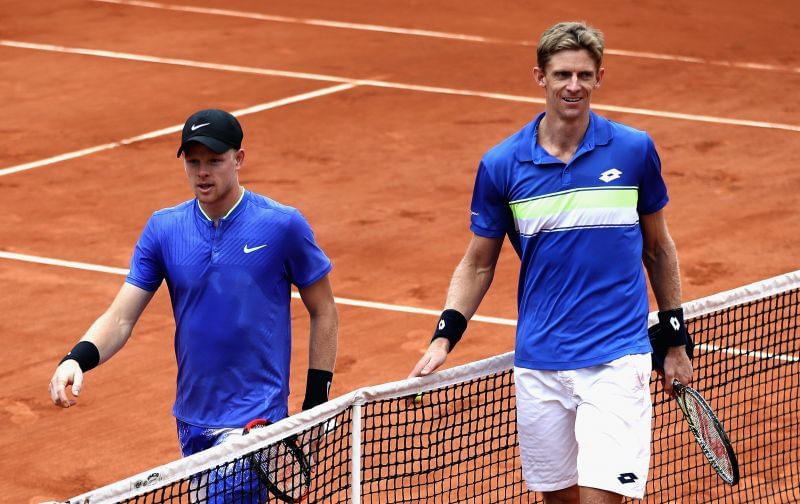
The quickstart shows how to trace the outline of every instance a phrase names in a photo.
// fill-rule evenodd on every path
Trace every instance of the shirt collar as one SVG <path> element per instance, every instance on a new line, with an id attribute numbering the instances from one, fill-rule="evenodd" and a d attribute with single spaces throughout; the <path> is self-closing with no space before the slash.
<path id="1" fill-rule="evenodd" d="M 227 220 L 233 217 L 239 213 L 238 209 L 244 205 L 240 205 L 244 199 L 247 192 L 245 188 L 241 187 L 240 195 L 237 201 L 227 213 L 220 218 L 220 222 L 221 221 Z M 195 200 L 197 209 L 200 214 L 204 219 L 206 221 L 213 224 L 213 220 L 207 214 L 203 209 L 196 198 Z"/>
<path id="2" fill-rule="evenodd" d="M 544 157 L 550 157 L 544 150 L 539 147 L 537 142 L 538 130 L 539 125 L 546 113 L 542 112 L 531 122 L 523 129 L 520 141 L 517 148 L 516 155 L 518 161 L 523 162 L 533 162 L 538 164 L 547 162 Z M 590 111 L 590 120 L 586 132 L 576 153 L 593 150 L 598 145 L 607 145 L 613 138 L 613 131 L 611 127 L 610 121 Z"/>

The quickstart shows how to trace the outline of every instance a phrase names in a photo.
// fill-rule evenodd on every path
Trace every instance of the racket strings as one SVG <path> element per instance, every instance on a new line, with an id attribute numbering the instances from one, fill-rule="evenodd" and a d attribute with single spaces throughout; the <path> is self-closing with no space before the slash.
<path id="1" fill-rule="evenodd" d="M 713 413 L 705 402 L 691 393 L 686 393 L 683 398 L 684 409 L 689 417 L 690 424 L 694 427 L 693 431 L 709 461 L 717 467 L 727 478 L 733 478 L 733 466 L 727 446 L 728 442 L 718 423 L 713 420 Z"/>
<path id="2" fill-rule="evenodd" d="M 282 495 L 292 502 L 298 502 L 303 499 L 308 492 L 310 483 L 305 462 L 299 458 L 298 449 L 285 441 L 281 441 L 254 454 L 252 460 L 256 470 L 264 482 L 270 486 L 272 491 Z"/>

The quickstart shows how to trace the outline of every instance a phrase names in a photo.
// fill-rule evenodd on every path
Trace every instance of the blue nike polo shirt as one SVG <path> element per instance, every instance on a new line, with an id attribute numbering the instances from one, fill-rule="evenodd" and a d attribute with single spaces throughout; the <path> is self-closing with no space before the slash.
<path id="1" fill-rule="evenodd" d="M 543 114 L 488 152 L 481 161 L 476 178 L 471 208 L 471 230 L 478 236 L 498 238 L 507 234 L 521 261 L 518 294 L 519 319 L 517 328 L 515 365 L 526 368 L 556 370 L 574 369 L 606 363 L 628 354 L 647 353 L 651 350 L 647 333 L 648 296 L 642 261 L 642 237 L 638 215 L 653 213 L 665 206 L 668 200 L 659 159 L 652 141 L 647 134 L 591 113 L 589 126 L 573 158 L 567 164 L 546 152 L 537 142 L 537 130 Z"/>
<path id="2" fill-rule="evenodd" d="M 274 422 L 287 416 L 291 349 L 291 284 L 303 289 L 323 278 L 333 268 L 330 261 L 316 243 L 311 228 L 299 211 L 252 192 L 244 191 L 240 201 L 215 227 L 195 200 L 155 212 L 149 220 L 134 250 L 127 282 L 152 292 L 166 279 L 176 323 L 175 344 L 178 371 L 176 397 L 173 412 L 177 418 L 189 424 L 206 427 L 241 427 L 254 418 L 266 418 Z"/>

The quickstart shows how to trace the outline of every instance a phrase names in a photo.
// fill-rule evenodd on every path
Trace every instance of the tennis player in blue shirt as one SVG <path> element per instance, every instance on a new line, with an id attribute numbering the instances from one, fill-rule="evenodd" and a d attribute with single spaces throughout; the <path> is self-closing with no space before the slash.
<path id="1" fill-rule="evenodd" d="M 520 131 L 490 150 L 479 164 L 471 206 L 472 241 L 453 275 L 445 306 L 428 349 L 410 376 L 428 375 L 442 365 L 460 337 L 490 286 L 505 234 L 520 258 L 515 366 L 517 421 L 524 478 L 530 490 L 541 491 L 547 504 L 575 503 L 592 504 L 620 503 L 624 497 L 643 498 L 649 465 L 652 405 L 650 400 L 651 346 L 647 329 L 648 301 L 645 268 L 658 305 L 662 339 L 667 351 L 663 380 L 665 390 L 671 394 L 673 377 L 689 384 L 694 370 L 685 349 L 688 338 L 681 308 L 681 291 L 677 253 L 662 211 L 668 200 L 659 159 L 651 138 L 645 133 L 592 113 L 589 99 L 604 78 L 602 33 L 580 22 L 559 23 L 543 33 L 538 45 L 534 80 L 545 93 L 545 111 Z"/>
<path id="2" fill-rule="evenodd" d="M 274 422 L 288 416 L 289 379 L 291 348 L 290 286 L 295 285 L 311 318 L 309 367 L 303 410 L 327 402 L 337 350 L 338 317 L 328 276 L 332 264 L 316 243 L 310 226 L 299 211 L 241 187 L 238 176 L 245 159 L 242 128 L 233 114 L 210 108 L 191 115 L 185 123 L 178 157 L 183 156 L 184 169 L 196 198 L 152 214 L 133 252 L 128 276 L 113 302 L 59 364 L 48 386 L 53 404 L 67 408 L 75 403 L 87 371 L 111 358 L 127 341 L 138 318 L 164 280 L 169 290 L 176 325 L 175 348 L 178 368 L 176 396 L 173 411 L 184 457 L 205 449 L 242 432 L 242 428 L 254 418 L 265 418 Z M 241 496 L 219 491 L 213 501 L 240 501 Z M 246 493 L 252 490 L 238 481 L 226 486 Z M 66 393 L 71 384 L 73 398 Z M 210 494 L 216 492 L 212 480 Z"/>

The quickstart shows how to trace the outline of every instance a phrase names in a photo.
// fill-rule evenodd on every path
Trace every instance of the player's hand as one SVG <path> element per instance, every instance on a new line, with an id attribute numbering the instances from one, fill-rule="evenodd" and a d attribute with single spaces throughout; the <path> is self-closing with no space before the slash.
<path id="1" fill-rule="evenodd" d="M 307 431 L 298 435 L 297 442 L 306 457 L 310 467 L 311 475 L 315 474 L 316 470 L 317 456 L 324 429 L 322 425 L 316 425 Z M 327 425 L 326 421 L 323 425 Z"/>
<path id="2" fill-rule="evenodd" d="M 691 383 L 693 374 L 693 367 L 684 347 L 684 346 L 669 347 L 664 360 L 664 370 L 662 378 L 662 384 L 666 393 L 672 397 L 676 396 L 673 386 L 673 380 L 676 379 L 683 385 L 688 385 Z"/>
<path id="3" fill-rule="evenodd" d="M 54 405 L 67 408 L 78 403 L 75 399 L 68 397 L 67 388 L 70 384 L 73 397 L 78 397 L 82 386 L 83 378 L 83 374 L 77 361 L 69 358 L 58 366 L 49 384 L 49 391 L 51 399 Z"/>
<path id="4" fill-rule="evenodd" d="M 418 362 L 410 374 L 408 378 L 423 376 L 427 376 L 438 368 L 446 361 L 449 350 L 450 343 L 446 338 L 440 337 L 433 340 L 430 344 L 427 350 L 423 356 Z"/>

